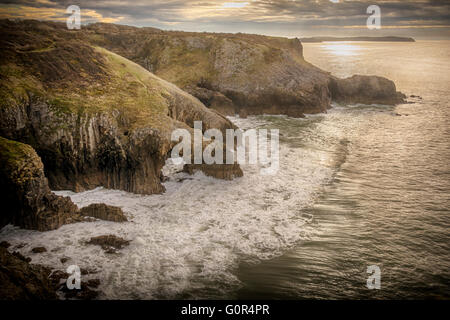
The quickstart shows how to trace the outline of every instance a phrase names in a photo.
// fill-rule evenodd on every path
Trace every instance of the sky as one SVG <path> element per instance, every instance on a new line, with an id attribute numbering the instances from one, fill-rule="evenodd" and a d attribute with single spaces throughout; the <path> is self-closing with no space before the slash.
<path id="1" fill-rule="evenodd" d="M 137 26 L 147 26 L 170 30 L 221 32 L 238 32 L 293 37 L 328 36 L 411 36 L 417 39 L 450 39 L 450 0 L 427 0 L 405 1 L 383 0 L 217 0 L 103 0 L 96 1 L 78 0 L 0 0 L 0 18 L 16 18 L 45 20 L 66 21 L 67 17 L 66 8 L 71 5 L 78 5 L 81 10 L 81 23 L 106 22 Z M 371 5 L 378 5 L 381 11 L 381 29 L 371 31 L 367 27 L 367 20 L 369 16 L 366 9 Z"/>

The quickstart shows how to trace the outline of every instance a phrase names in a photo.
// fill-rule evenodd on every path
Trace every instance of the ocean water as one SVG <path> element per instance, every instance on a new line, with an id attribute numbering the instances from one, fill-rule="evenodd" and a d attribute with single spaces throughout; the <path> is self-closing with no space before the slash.
<path id="1" fill-rule="evenodd" d="M 378 105 L 335 105 L 327 114 L 311 115 L 302 120 L 280 116 L 259 116 L 246 119 L 230 118 L 241 128 L 276 128 L 280 130 L 280 170 L 276 176 L 262 176 L 256 166 L 243 166 L 244 177 L 231 181 L 216 180 L 199 173 L 192 176 L 172 171 L 164 195 L 143 196 L 101 188 L 83 193 L 57 192 L 69 196 L 80 206 L 101 202 L 122 207 L 130 221 L 122 224 L 102 221 L 69 225 L 44 233 L 7 226 L 0 231 L 0 240 L 8 240 L 15 249 L 38 263 L 62 270 L 73 264 L 99 272 L 81 279 L 100 278 L 101 299 L 242 298 L 330 299 L 355 298 L 450 298 L 450 162 L 449 65 L 450 41 L 407 43 L 326 43 L 305 45 L 305 56 L 308 61 L 343 78 L 356 73 L 381 75 L 393 79 L 401 92 L 422 96 L 408 99 L 413 103 L 393 107 Z M 117 255 L 105 254 L 101 248 L 84 244 L 90 237 L 111 233 L 133 241 Z M 375 264 L 381 268 L 381 290 L 368 290 L 366 268 Z M 49 251 L 41 254 L 29 253 L 35 246 L 45 246 Z M 64 265 L 58 260 L 62 257 L 72 258 Z"/>

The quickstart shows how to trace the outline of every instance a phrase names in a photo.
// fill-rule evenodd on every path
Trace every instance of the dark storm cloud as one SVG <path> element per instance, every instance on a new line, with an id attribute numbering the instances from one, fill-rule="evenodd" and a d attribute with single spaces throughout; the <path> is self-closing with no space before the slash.
<path id="1" fill-rule="evenodd" d="M 341 0 L 337 3 L 327 0 L 218 0 L 214 1 L 204 0 L 155 0 L 151 1 L 111 0 L 90 1 L 84 0 L 19 0 L 17 1 L 0 1 L 1 16 L 52 19 L 59 15 L 63 20 L 65 8 L 72 4 L 76 4 L 81 8 L 85 22 L 102 21 L 142 26 L 153 26 L 169 29 L 181 29 L 197 31 L 236 31 L 293 35 L 299 32 L 310 35 L 319 34 L 370 34 L 365 25 L 368 15 L 366 11 L 368 6 L 374 4 L 381 7 L 383 34 L 388 34 L 393 32 L 437 36 L 448 36 L 450 28 L 450 0 L 410 1 L 376 1 L 372 0 L 346 1 Z"/>

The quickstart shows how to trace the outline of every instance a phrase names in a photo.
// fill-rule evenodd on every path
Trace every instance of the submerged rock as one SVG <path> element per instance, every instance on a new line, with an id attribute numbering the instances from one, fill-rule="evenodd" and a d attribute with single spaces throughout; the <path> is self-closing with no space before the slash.
<path id="1" fill-rule="evenodd" d="M 60 262 L 63 264 L 70 260 L 70 258 L 66 257 L 62 257 L 61 259 L 60 257 Z"/>
<path id="2" fill-rule="evenodd" d="M 226 164 L 222 165 L 214 164 L 209 165 L 207 164 L 195 165 L 197 164 L 184 165 L 183 171 L 189 174 L 193 174 L 197 171 L 201 171 L 207 176 L 215 177 L 220 179 L 229 180 L 233 180 L 234 178 L 243 177 L 243 172 L 239 165 L 235 164 L 229 164 L 231 165 Z"/>
<path id="3" fill-rule="evenodd" d="M 58 270 L 54 270 L 49 276 L 51 283 L 55 290 L 64 294 L 65 299 L 89 300 L 96 299 L 100 293 L 91 288 L 97 289 L 100 284 L 100 279 L 93 279 L 85 280 L 81 279 L 81 286 L 79 290 L 75 288 L 71 289 L 68 288 L 66 282 L 70 275 L 64 271 Z M 90 274 L 86 272 L 84 268 L 80 271 L 82 275 L 87 275 Z"/>
<path id="4" fill-rule="evenodd" d="M 42 253 L 47 252 L 47 249 L 44 247 L 36 247 L 32 249 L 31 252 L 34 253 Z"/>
<path id="5" fill-rule="evenodd" d="M 81 275 L 85 275 L 96 274 L 100 271 L 99 270 L 92 268 L 80 268 Z"/>
<path id="6" fill-rule="evenodd" d="M 93 300 L 97 298 L 99 294 L 99 292 L 92 289 L 82 283 L 80 289 L 68 289 L 65 285 L 61 287 L 61 290 L 64 294 L 66 299 L 87 300 Z"/>
<path id="7" fill-rule="evenodd" d="M 32 260 L 31 258 L 23 256 L 20 252 L 16 251 L 12 252 L 12 255 L 26 262 L 31 262 Z"/>
<path id="8" fill-rule="evenodd" d="M 128 221 L 121 208 L 112 206 L 109 206 L 105 204 L 92 204 L 88 206 L 81 208 L 80 211 L 81 215 L 93 217 L 98 219 L 116 222 L 123 222 Z"/>
<path id="9" fill-rule="evenodd" d="M 94 288 L 98 288 L 100 284 L 100 280 L 98 279 L 91 279 L 84 283 L 89 287 Z"/>
<path id="10" fill-rule="evenodd" d="M 64 271 L 60 270 L 53 270 L 48 277 L 51 282 L 53 287 L 57 289 L 60 289 L 63 285 L 67 284 L 66 283 L 67 278 L 68 280 L 69 274 Z"/>
<path id="11" fill-rule="evenodd" d="M 12 245 L 10 243 L 6 241 L 2 241 L 1 243 L 0 241 L 0 247 L 7 248 L 8 248 Z"/>
<path id="12" fill-rule="evenodd" d="M 102 236 L 94 237 L 90 239 L 90 241 L 86 243 L 88 244 L 99 245 L 107 253 L 116 253 L 116 251 L 121 249 L 124 247 L 129 245 L 130 241 L 116 236 L 114 235 L 104 235 Z"/>

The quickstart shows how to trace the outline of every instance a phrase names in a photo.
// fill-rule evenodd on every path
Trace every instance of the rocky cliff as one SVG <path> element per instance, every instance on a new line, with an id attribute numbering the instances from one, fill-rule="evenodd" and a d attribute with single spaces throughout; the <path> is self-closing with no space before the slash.
<path id="1" fill-rule="evenodd" d="M 30 144 L 41 157 L 51 189 L 81 191 L 101 186 L 144 194 L 159 193 L 165 191 L 160 181 L 162 167 L 173 144 L 170 140 L 171 131 L 176 128 L 191 128 L 195 120 L 202 120 L 204 129 L 217 128 L 223 130 L 233 127 L 232 123 L 214 111 L 207 108 L 198 100 L 175 86 L 157 77 L 138 65 L 114 53 L 86 42 L 81 33 L 68 31 L 64 24 L 29 21 L 15 22 L 1 20 L 0 59 L 0 136 Z M 240 168 L 233 168 L 228 176 L 241 175 Z"/>
<path id="2" fill-rule="evenodd" d="M 86 221 L 85 216 L 117 222 L 128 221 L 120 208 L 101 204 L 93 204 L 80 210 L 68 197 L 61 197 L 52 193 L 48 185 L 48 181 L 44 173 L 44 166 L 40 158 L 32 147 L 25 144 L 0 137 L 0 198 L 3 208 L 0 218 L 0 228 L 8 224 L 12 224 L 22 228 L 43 231 L 54 230 L 65 224 Z"/>
<path id="3" fill-rule="evenodd" d="M 95 24 L 78 31 L 69 31 L 63 23 L 2 20 L 0 24 L 1 37 L 0 74 L 0 136 L 32 145 L 41 158 L 51 188 L 81 191 L 101 186 L 144 194 L 160 193 L 164 191 L 161 181 L 161 169 L 173 145 L 169 137 L 174 128 L 192 128 L 195 120 L 202 120 L 204 130 L 211 128 L 228 129 L 234 125 L 221 114 L 285 114 L 299 118 L 305 113 L 325 112 L 330 106 L 331 99 L 348 103 L 397 103 L 403 100 L 392 81 L 378 77 L 357 76 L 346 79 L 338 79 L 306 62 L 303 58 L 302 46 L 299 40 L 240 34 L 223 34 L 168 32 L 150 28 L 138 28 L 106 24 Z M 232 178 L 243 174 L 238 166 L 217 167 L 202 165 L 189 167 L 187 171 L 199 169 L 212 176 Z M 197 99 L 174 85 L 156 76 L 152 72 L 192 93 Z"/>
<path id="4" fill-rule="evenodd" d="M 387 79 L 382 77 L 372 76 L 366 76 L 357 75 L 344 79 L 340 79 L 333 77 L 330 78 L 329 87 L 331 93 L 334 100 L 341 103 L 354 103 L 367 104 L 368 101 L 373 104 L 382 104 L 393 105 L 403 103 L 406 97 L 401 93 L 396 91 L 396 87 L 393 81 Z"/>
<path id="5" fill-rule="evenodd" d="M 363 86 L 354 85 L 360 90 L 368 89 L 371 93 L 349 90 L 335 90 L 336 84 L 341 88 L 348 88 L 347 84 L 354 81 L 358 82 L 362 78 L 339 79 L 306 62 L 303 57 L 303 48 L 299 39 L 292 39 L 243 34 L 197 33 L 163 31 L 152 28 L 138 28 L 108 24 L 93 24 L 84 29 L 83 34 L 92 43 L 104 47 L 137 63 L 161 77 L 176 84 L 198 98 L 206 105 L 226 115 L 243 114 L 286 114 L 290 116 L 299 117 L 306 113 L 326 112 L 330 105 L 331 100 L 351 102 L 361 102 L 355 96 L 367 98 L 361 103 L 384 103 L 391 104 L 400 102 L 395 86 L 391 81 L 365 81 Z"/>
<path id="6" fill-rule="evenodd" d="M 51 271 L 45 267 L 29 264 L 24 257 L 16 253 L 9 253 L 6 248 L 0 247 L 0 284 L 0 300 L 57 300 L 56 290 L 49 278 Z"/>
<path id="7" fill-rule="evenodd" d="M 27 145 L 0 137 L 0 197 L 2 205 L 2 213 L 0 216 L 0 227 L 10 223 L 28 229 L 34 229 L 42 231 L 56 229 L 66 223 L 72 222 L 78 210 L 77 206 L 73 204 L 69 198 L 57 196 L 51 192 L 44 174 L 43 165 L 39 157 L 33 149 L 33 148 Z"/>

